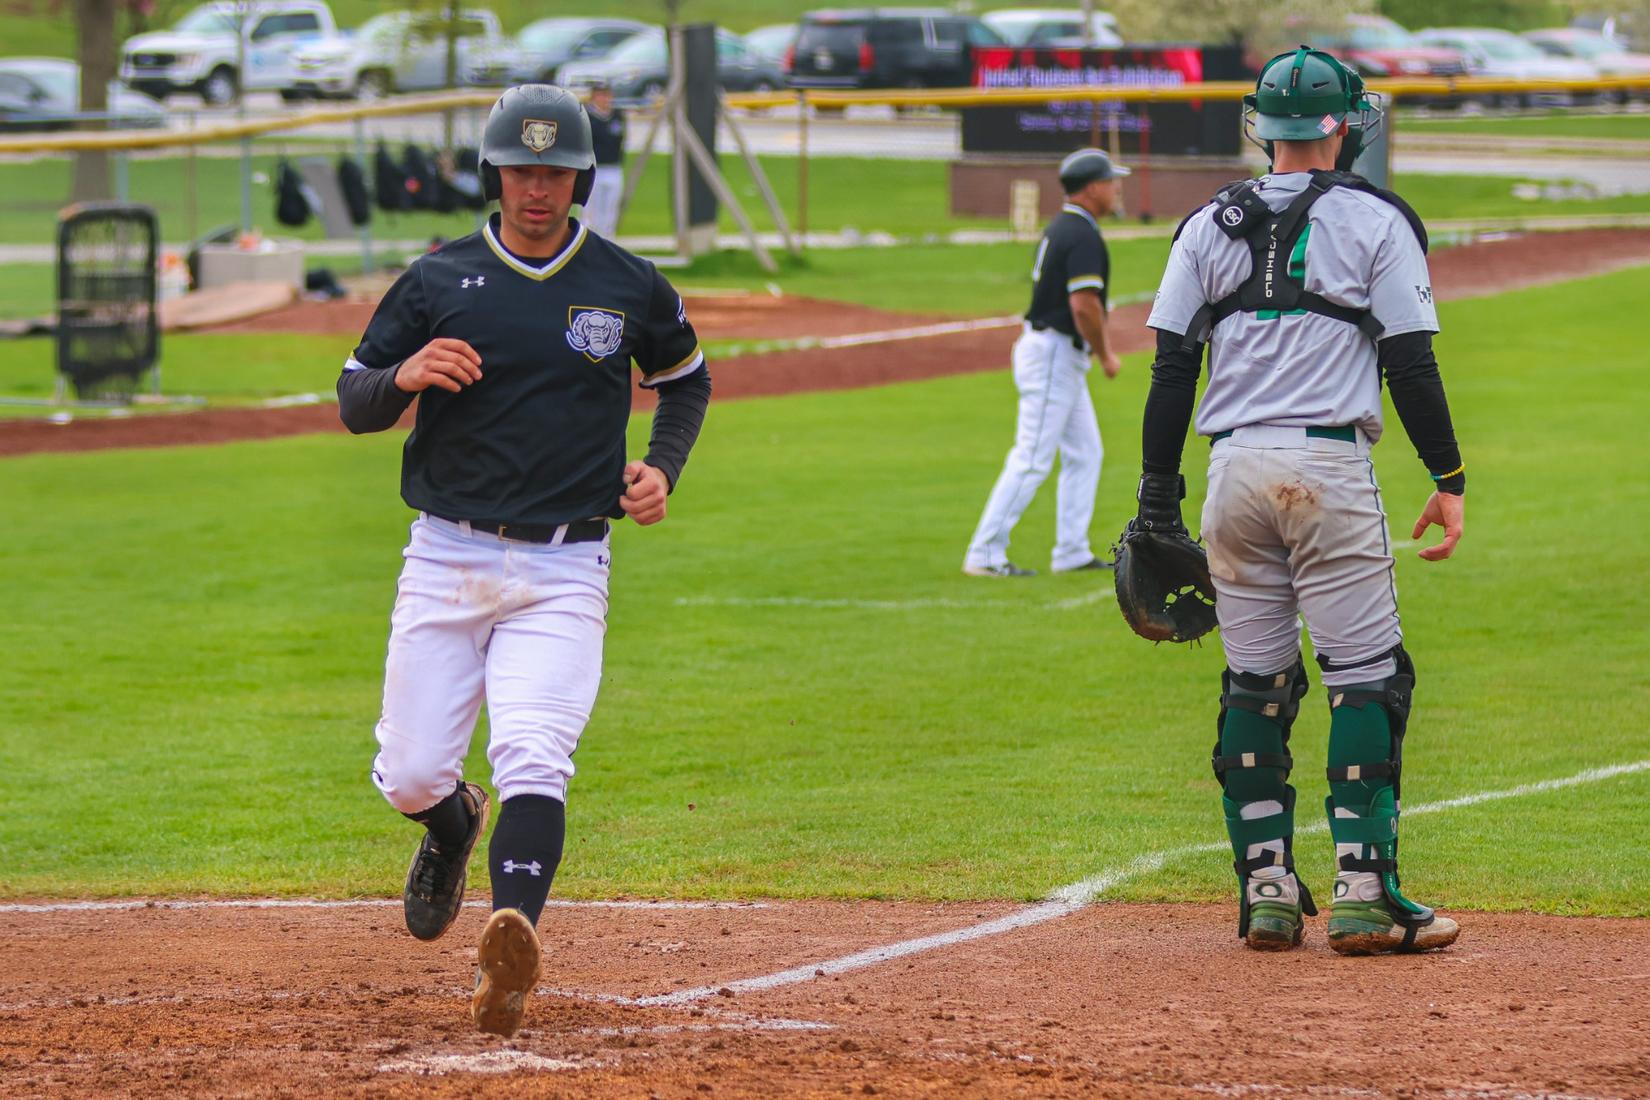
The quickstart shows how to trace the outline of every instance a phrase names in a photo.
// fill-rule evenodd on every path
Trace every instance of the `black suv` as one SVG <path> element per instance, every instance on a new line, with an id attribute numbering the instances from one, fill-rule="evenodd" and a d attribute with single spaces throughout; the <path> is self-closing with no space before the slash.
<path id="1" fill-rule="evenodd" d="M 958 15 L 945 9 L 885 8 L 817 11 L 804 15 L 795 42 L 787 54 L 788 81 L 795 88 L 888 88 L 967 87 L 973 84 L 972 47 L 1005 46 L 1005 40 L 975 17 Z"/>

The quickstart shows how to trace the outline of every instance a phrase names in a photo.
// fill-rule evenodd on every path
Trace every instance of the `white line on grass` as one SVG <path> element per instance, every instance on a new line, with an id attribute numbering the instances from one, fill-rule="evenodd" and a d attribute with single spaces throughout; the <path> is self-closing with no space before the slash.
<path id="1" fill-rule="evenodd" d="M 1029 606 L 1033 610 L 1076 610 L 1114 598 L 1114 589 L 1100 587 L 1078 596 L 1026 605 L 1004 600 L 969 600 L 943 597 L 896 600 L 820 597 L 783 597 L 700 596 L 676 597 L 675 606 L 715 606 L 757 608 L 787 608 L 829 610 L 868 610 L 900 612 L 931 609 L 1004 610 Z"/>
<path id="2" fill-rule="evenodd" d="M 51 903 L 16 903 L 0 904 L 0 913 L 35 913 L 89 911 L 120 911 L 150 909 L 182 910 L 201 909 L 332 909 L 398 907 L 404 903 L 398 899 L 359 899 L 337 900 L 297 899 L 209 899 L 191 900 L 75 901 Z M 755 909 L 768 907 L 768 903 L 752 902 L 617 900 L 568 900 L 550 899 L 545 905 L 552 907 L 654 910 L 699 909 Z M 465 903 L 466 908 L 478 909 L 489 908 L 489 902 L 473 901 Z"/>
<path id="3" fill-rule="evenodd" d="M 724 989 L 735 995 L 772 989 L 865 968 L 896 959 L 1036 925 L 1068 916 L 1124 882 L 1155 871 L 1185 855 L 1227 850 L 1226 842 L 1210 842 L 1148 852 L 1089 878 L 1057 888 L 1044 901 L 999 918 L 947 932 L 902 941 L 766 975 L 636 999 L 638 1006 L 672 1006 L 690 1003 L 721 994 Z M 1404 808 L 1404 815 L 1426 814 L 1563 789 L 1650 770 L 1650 759 L 1591 769 L 1566 777 L 1475 794 Z M 1297 834 L 1327 831 L 1327 821 L 1299 828 Z"/>

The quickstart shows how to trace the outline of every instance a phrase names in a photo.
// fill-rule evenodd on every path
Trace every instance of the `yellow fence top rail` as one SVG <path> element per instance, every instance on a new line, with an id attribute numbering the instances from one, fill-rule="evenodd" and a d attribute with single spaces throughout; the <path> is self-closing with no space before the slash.
<path id="1" fill-rule="evenodd" d="M 905 90 L 809 90 L 727 94 L 729 106 L 754 109 L 801 105 L 828 109 L 859 105 L 960 107 L 983 106 L 1020 106 L 1062 102 L 1138 103 L 1236 100 L 1254 89 L 1251 82 L 1224 81 L 1178 86 L 1100 85 L 1053 88 L 976 88 Z M 0 154 L 76 151 L 93 149 L 132 150 L 205 144 L 303 129 L 320 124 L 434 113 L 455 109 L 491 107 L 498 90 L 477 90 L 425 96 L 396 97 L 372 104 L 292 112 L 271 118 L 221 123 L 187 130 L 88 132 L 0 139 Z M 1438 97 L 1520 93 L 1613 91 L 1650 88 L 1650 75 L 1579 80 L 1504 80 L 1466 77 L 1371 80 L 1369 88 L 1391 98 L 1420 95 Z"/>

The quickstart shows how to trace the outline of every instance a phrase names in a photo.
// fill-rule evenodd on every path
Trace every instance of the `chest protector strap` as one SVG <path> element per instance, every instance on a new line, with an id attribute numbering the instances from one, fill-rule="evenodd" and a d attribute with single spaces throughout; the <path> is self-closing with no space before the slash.
<path id="1" fill-rule="evenodd" d="M 1215 197 L 1214 223 L 1231 239 L 1247 241 L 1251 251 L 1252 272 L 1236 290 L 1219 301 L 1203 305 L 1190 321 L 1182 346 L 1194 351 L 1206 332 L 1235 313 L 1271 310 L 1281 313 L 1302 310 L 1353 325 L 1372 341 L 1378 340 L 1385 327 L 1369 310 L 1343 306 L 1305 289 L 1303 281 L 1291 275 L 1288 262 L 1307 224 L 1307 214 L 1318 199 L 1336 186 L 1350 186 L 1389 197 L 1360 178 L 1343 173 L 1314 171 L 1307 187 L 1283 210 L 1274 214 L 1258 194 L 1259 180 L 1245 180 L 1224 189 Z M 1418 227 L 1418 219 L 1400 205 L 1412 227 Z M 1416 231 L 1425 248 L 1424 228 Z"/>

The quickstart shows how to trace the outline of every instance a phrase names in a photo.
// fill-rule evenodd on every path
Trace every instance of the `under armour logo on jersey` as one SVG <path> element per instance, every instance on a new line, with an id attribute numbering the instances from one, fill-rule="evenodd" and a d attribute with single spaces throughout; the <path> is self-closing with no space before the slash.
<path id="1" fill-rule="evenodd" d="M 540 877 L 541 865 L 537 860 L 527 863 L 520 863 L 510 860 L 505 860 L 502 865 L 503 873 L 513 873 L 518 870 L 525 871 L 534 877 Z"/>
<path id="2" fill-rule="evenodd" d="M 1415 288 L 1420 302 L 1427 304 L 1433 303 L 1433 292 L 1431 286 L 1416 285 Z"/>
<path id="3" fill-rule="evenodd" d="M 473 286 L 477 287 L 481 287 L 485 285 L 485 276 L 478 276 L 473 278 L 467 276 L 461 280 L 461 288 L 467 289 Z"/>

